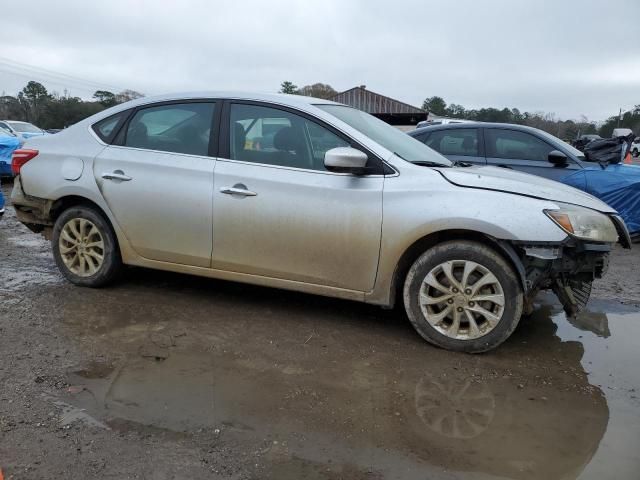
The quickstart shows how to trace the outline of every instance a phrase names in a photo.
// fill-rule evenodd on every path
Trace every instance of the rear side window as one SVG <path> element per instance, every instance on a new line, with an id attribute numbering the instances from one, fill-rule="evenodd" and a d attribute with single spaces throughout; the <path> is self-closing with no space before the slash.
<path id="1" fill-rule="evenodd" d="M 208 154 L 215 103 L 195 103 L 160 105 L 139 110 L 131 119 L 127 125 L 124 146 L 160 151 L 204 156 Z"/>
<path id="2" fill-rule="evenodd" d="M 486 147 L 487 157 L 510 159 L 516 159 L 540 161 L 548 161 L 548 155 L 554 148 L 549 144 L 529 133 L 512 130 L 492 129 L 485 129 L 486 137 Z"/>
<path id="3" fill-rule="evenodd" d="M 92 128 L 99 138 L 106 143 L 110 143 L 120 127 L 130 112 L 129 110 L 118 113 L 100 121 L 93 125 Z"/>
<path id="4" fill-rule="evenodd" d="M 426 142 L 426 145 L 444 155 L 471 156 L 479 156 L 478 145 L 478 130 L 473 128 L 469 129 L 440 130 L 432 132 Z"/>

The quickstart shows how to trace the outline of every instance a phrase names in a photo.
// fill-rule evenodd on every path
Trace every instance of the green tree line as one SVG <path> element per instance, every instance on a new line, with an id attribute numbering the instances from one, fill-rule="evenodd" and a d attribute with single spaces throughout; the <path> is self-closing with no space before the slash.
<path id="1" fill-rule="evenodd" d="M 526 125 L 543 130 L 562 139 L 571 140 L 582 134 L 599 134 L 603 137 L 610 137 L 614 128 L 619 127 L 631 128 L 636 134 L 640 135 L 640 105 L 636 105 L 632 110 L 625 112 L 621 119 L 617 116 L 613 116 L 598 124 L 583 116 L 577 120 L 564 120 L 557 118 L 555 114 L 546 112 L 523 112 L 516 108 L 501 108 L 489 107 L 477 109 L 468 109 L 458 104 L 447 104 L 443 97 L 433 96 L 425 99 L 422 108 L 432 114 L 438 116 L 486 122 L 509 123 Z M 329 85 L 321 83 L 299 87 L 290 81 L 286 81 L 281 84 L 280 93 L 295 94 L 328 99 L 339 93 Z"/>
<path id="2" fill-rule="evenodd" d="M 125 90 L 116 94 L 105 90 L 99 90 L 94 93 L 93 99 L 89 101 L 66 94 L 50 93 L 41 83 L 34 81 L 29 81 L 26 85 L 17 95 L 13 96 L 4 94 L 0 96 L 0 119 L 28 121 L 44 129 L 60 129 L 65 128 L 89 116 L 115 105 L 144 96 L 140 93 L 132 90 Z"/>

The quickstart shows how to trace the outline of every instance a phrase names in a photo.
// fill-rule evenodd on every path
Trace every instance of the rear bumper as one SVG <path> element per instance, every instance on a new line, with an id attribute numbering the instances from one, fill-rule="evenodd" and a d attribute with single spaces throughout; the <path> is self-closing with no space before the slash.
<path id="1" fill-rule="evenodd" d="M 53 225 L 50 216 L 50 210 L 53 202 L 49 200 L 29 196 L 23 193 L 20 176 L 19 175 L 15 178 L 11 197 L 11 201 L 18 219 L 21 223 L 25 224 L 28 228 L 37 233 L 41 232 L 45 228 Z"/>

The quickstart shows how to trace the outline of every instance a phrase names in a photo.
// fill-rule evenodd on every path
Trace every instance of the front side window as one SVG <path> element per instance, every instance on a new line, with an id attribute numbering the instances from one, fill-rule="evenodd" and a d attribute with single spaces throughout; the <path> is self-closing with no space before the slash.
<path id="1" fill-rule="evenodd" d="M 160 151 L 204 156 L 208 154 L 210 137 L 215 103 L 195 103 L 173 104 L 145 108 L 138 111 L 131 119 L 127 127 L 124 146 Z"/>
<path id="2" fill-rule="evenodd" d="M 478 156 L 478 129 L 463 129 L 441 130 L 432 132 L 425 144 L 443 155 L 472 156 Z"/>
<path id="3" fill-rule="evenodd" d="M 548 161 L 548 154 L 555 148 L 531 134 L 524 132 L 512 130 L 492 129 L 485 129 L 486 135 L 486 151 L 487 157 L 495 158 L 516 159 L 539 161 Z"/>
<path id="4" fill-rule="evenodd" d="M 348 142 L 326 128 L 297 114 L 274 108 L 254 105 L 232 104 L 230 119 L 230 159 L 249 162 L 325 171 L 324 162 L 325 153 L 332 148 L 349 146 Z"/>

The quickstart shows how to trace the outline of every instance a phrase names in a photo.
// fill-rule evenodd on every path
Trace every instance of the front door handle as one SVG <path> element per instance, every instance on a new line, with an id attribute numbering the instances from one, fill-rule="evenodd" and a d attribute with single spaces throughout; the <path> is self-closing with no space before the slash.
<path id="1" fill-rule="evenodd" d="M 239 183 L 231 187 L 222 187 L 220 190 L 221 193 L 225 194 L 245 196 L 257 196 L 257 193 L 249 190 L 247 188 L 244 184 Z"/>
<path id="2" fill-rule="evenodd" d="M 124 174 L 125 173 L 121 170 L 116 170 L 110 173 L 103 173 L 102 176 L 103 179 L 112 180 L 128 181 L 132 180 L 132 178 Z"/>

